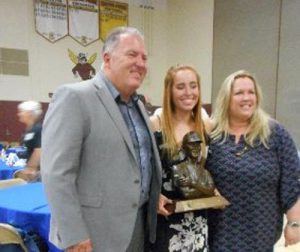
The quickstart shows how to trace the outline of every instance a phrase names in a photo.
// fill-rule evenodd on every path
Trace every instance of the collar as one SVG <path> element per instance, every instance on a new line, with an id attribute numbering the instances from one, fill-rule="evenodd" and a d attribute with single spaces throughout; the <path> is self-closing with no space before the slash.
<path id="1" fill-rule="evenodd" d="M 121 102 L 127 104 L 132 104 L 130 103 L 136 104 L 139 98 L 136 92 L 133 93 L 130 98 L 128 102 L 123 101 L 121 98 L 120 92 L 116 89 L 112 82 L 106 77 L 103 71 L 101 71 L 102 77 L 103 75 L 104 82 L 109 91 L 113 98 L 116 102 Z"/>

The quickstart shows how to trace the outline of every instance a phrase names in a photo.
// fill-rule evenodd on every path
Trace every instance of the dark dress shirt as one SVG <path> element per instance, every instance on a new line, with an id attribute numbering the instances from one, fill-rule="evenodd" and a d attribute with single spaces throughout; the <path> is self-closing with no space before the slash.
<path id="1" fill-rule="evenodd" d="M 104 76 L 102 76 L 109 91 L 116 102 L 123 117 L 129 131 L 134 148 L 141 174 L 141 190 L 140 205 L 142 205 L 148 201 L 149 197 L 150 185 L 152 173 L 152 147 L 150 135 L 137 103 L 138 102 L 138 98 L 137 94 L 133 94 L 130 98 L 128 102 L 122 100 L 119 92 L 107 78 Z"/>

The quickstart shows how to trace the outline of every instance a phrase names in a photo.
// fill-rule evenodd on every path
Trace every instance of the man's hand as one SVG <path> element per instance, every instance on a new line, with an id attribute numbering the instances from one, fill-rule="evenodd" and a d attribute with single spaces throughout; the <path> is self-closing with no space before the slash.
<path id="1" fill-rule="evenodd" d="M 67 249 L 66 251 L 69 252 L 91 252 L 93 251 L 92 246 L 91 240 L 89 239 L 84 241 L 83 241 L 68 248 Z"/>

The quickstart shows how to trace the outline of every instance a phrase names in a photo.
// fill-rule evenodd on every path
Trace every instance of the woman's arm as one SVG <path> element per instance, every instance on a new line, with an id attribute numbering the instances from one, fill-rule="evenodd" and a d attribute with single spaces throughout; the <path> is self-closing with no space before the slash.
<path id="1" fill-rule="evenodd" d="M 21 178 L 27 181 L 35 181 L 40 180 L 40 162 L 41 152 L 41 148 L 35 148 L 27 162 L 26 167 L 23 169 L 17 171 L 14 176 Z"/>
<path id="2" fill-rule="evenodd" d="M 41 148 L 35 148 L 32 153 L 28 161 L 27 160 L 27 164 L 26 167 L 30 168 L 36 171 L 38 171 L 40 168 L 40 160 L 41 152 Z"/>
<path id="3" fill-rule="evenodd" d="M 292 245 L 297 243 L 300 242 L 300 197 L 296 202 L 286 213 L 287 219 L 287 223 L 284 230 L 285 242 L 285 246 Z"/>
<path id="4" fill-rule="evenodd" d="M 162 130 L 160 128 L 160 120 L 158 115 L 154 115 L 150 117 L 151 127 L 152 125 L 152 130 L 153 132 Z"/>

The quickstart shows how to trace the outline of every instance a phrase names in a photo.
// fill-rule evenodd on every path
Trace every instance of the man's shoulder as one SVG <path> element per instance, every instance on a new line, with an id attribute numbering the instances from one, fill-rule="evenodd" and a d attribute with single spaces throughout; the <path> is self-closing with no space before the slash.
<path id="1" fill-rule="evenodd" d="M 65 91 L 66 92 L 74 92 L 79 93 L 93 91 L 96 89 L 102 88 L 105 85 L 100 81 L 98 81 L 94 78 L 91 79 L 79 82 L 63 84 L 56 89 L 56 92 L 63 92 L 64 89 Z"/>
<path id="2" fill-rule="evenodd" d="M 66 88 L 67 89 L 79 90 L 83 90 L 88 89 L 92 87 L 94 82 L 93 79 L 88 79 L 90 80 L 87 80 L 79 82 L 63 84 L 62 87 Z"/>

